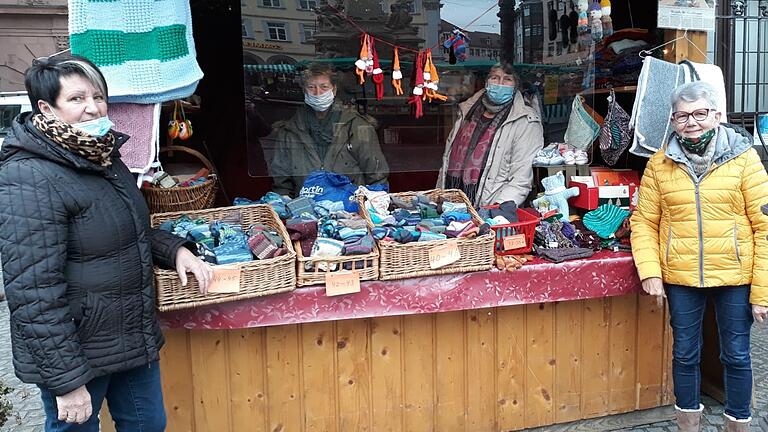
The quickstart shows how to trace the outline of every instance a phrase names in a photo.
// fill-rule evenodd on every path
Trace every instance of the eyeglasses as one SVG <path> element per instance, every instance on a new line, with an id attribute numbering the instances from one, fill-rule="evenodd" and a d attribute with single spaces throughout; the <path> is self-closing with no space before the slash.
<path id="1" fill-rule="evenodd" d="M 705 121 L 709 116 L 711 112 L 716 111 L 715 109 L 698 109 L 692 112 L 678 111 L 672 113 L 672 120 L 679 124 L 683 124 L 688 122 L 689 117 L 693 117 L 697 122 Z"/>

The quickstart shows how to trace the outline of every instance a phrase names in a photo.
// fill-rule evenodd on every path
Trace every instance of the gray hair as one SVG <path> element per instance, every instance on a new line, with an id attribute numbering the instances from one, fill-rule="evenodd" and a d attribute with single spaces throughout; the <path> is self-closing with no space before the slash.
<path id="1" fill-rule="evenodd" d="M 682 101 L 685 102 L 694 102 L 703 99 L 709 104 L 711 108 L 716 109 L 718 100 L 720 95 L 718 90 L 715 87 L 708 83 L 703 81 L 695 81 L 679 85 L 672 93 L 670 100 L 673 109 L 676 109 L 677 104 Z"/>

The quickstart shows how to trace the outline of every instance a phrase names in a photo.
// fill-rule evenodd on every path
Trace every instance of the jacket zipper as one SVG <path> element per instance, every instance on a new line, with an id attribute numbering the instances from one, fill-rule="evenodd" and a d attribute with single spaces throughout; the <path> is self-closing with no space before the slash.
<path id="1" fill-rule="evenodd" d="M 733 234 L 734 239 L 734 243 L 735 247 L 736 257 L 739 263 L 741 263 L 740 250 L 738 240 L 738 226 L 735 222 L 734 225 L 734 231 L 733 229 L 734 235 Z"/>
<path id="2" fill-rule="evenodd" d="M 699 253 L 699 286 L 704 288 L 704 267 L 703 260 L 704 256 L 703 245 L 703 230 L 700 193 L 700 185 L 698 181 L 695 181 L 695 193 L 696 205 L 697 217 L 698 231 Z"/>
<path id="3" fill-rule="evenodd" d="M 665 254 L 665 264 L 669 265 L 668 264 L 670 249 L 672 237 L 671 220 L 669 222 L 667 244 Z"/>

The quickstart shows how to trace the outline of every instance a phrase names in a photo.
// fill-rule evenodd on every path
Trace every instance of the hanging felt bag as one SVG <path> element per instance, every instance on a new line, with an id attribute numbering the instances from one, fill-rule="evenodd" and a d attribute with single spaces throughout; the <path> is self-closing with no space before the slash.
<path id="1" fill-rule="evenodd" d="M 574 99 L 568 125 L 564 139 L 566 143 L 580 150 L 587 150 L 598 137 L 600 132 L 600 126 L 585 107 L 584 99 L 581 95 L 577 95 Z"/>
<path id="2" fill-rule="evenodd" d="M 617 162 L 619 158 L 632 142 L 632 137 L 629 124 L 630 122 L 630 115 L 617 103 L 615 93 L 612 88 L 609 98 L 608 96 L 609 108 L 605 120 L 600 132 L 599 144 L 603 160 L 610 166 L 614 166 Z"/>

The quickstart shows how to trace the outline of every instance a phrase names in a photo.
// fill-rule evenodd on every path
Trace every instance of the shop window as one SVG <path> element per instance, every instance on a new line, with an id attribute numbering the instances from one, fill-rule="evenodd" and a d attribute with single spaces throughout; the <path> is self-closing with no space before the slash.
<path id="1" fill-rule="evenodd" d="M 258 0 L 260 1 L 260 5 L 264 7 L 278 8 L 282 7 L 281 2 L 281 0 Z"/>
<path id="2" fill-rule="evenodd" d="M 312 10 L 316 9 L 318 4 L 317 0 L 298 0 L 299 8 L 299 9 L 304 10 Z"/>
<path id="3" fill-rule="evenodd" d="M 266 22 L 267 32 L 267 39 L 275 41 L 288 41 L 287 25 L 284 23 Z"/>

